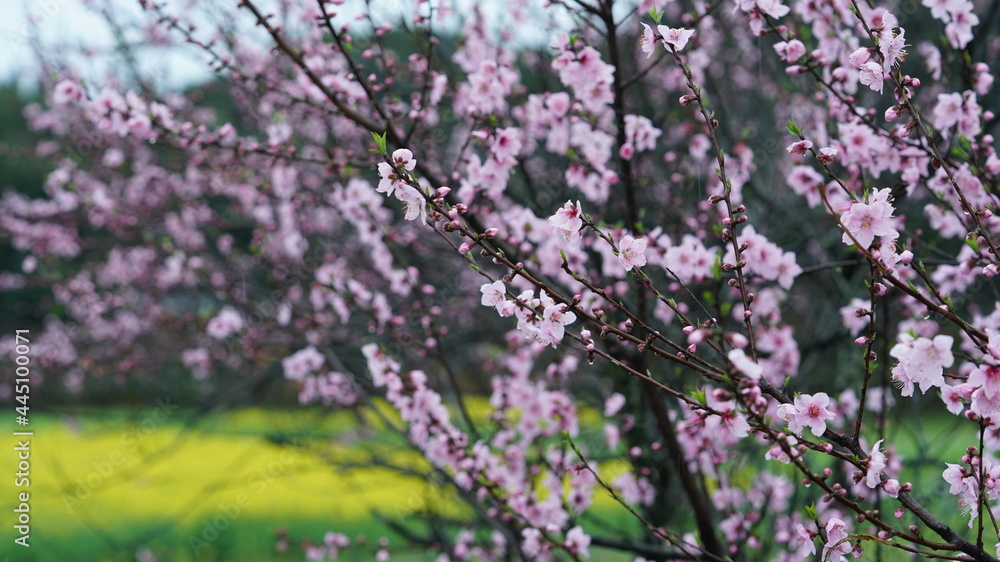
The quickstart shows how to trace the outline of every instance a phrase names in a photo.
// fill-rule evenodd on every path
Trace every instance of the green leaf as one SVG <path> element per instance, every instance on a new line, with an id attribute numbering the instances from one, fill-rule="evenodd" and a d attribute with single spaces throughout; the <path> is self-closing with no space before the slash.
<path id="1" fill-rule="evenodd" d="M 977 240 L 978 236 L 974 238 L 966 238 L 964 241 L 967 245 L 977 253 L 981 252 L 980 251 L 980 247 Z"/>
<path id="2" fill-rule="evenodd" d="M 376 152 L 383 155 L 387 155 L 386 144 L 386 133 L 379 134 L 375 132 L 371 132 L 372 136 L 376 144 L 377 148 Z"/>
<path id="3" fill-rule="evenodd" d="M 656 24 L 660 24 L 663 14 L 663 13 L 654 7 L 654 8 L 647 13 L 653 19 Z"/>
<path id="4" fill-rule="evenodd" d="M 801 128 L 795 123 L 794 119 L 789 119 L 789 123 L 785 126 L 789 133 L 797 137 L 802 135 Z"/>

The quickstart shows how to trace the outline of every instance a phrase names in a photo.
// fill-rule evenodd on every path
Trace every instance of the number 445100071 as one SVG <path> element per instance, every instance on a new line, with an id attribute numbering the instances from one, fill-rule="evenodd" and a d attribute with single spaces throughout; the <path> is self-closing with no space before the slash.
<path id="1" fill-rule="evenodd" d="M 28 425 L 29 397 L 30 388 L 28 383 L 30 371 L 29 366 L 30 362 L 29 351 L 29 341 L 26 336 L 30 332 L 27 330 L 16 330 L 15 353 L 16 372 L 15 387 L 15 399 L 18 404 L 15 408 L 17 415 L 17 424 L 24 426 Z"/>

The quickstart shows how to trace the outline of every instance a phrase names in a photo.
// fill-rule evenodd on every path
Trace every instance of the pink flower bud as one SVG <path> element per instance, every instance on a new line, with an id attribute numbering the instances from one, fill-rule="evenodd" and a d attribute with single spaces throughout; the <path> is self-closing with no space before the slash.
<path id="1" fill-rule="evenodd" d="M 686 106 L 693 102 L 696 98 L 694 96 L 690 95 L 684 95 L 680 97 L 679 102 L 682 106 Z"/>
<path id="2" fill-rule="evenodd" d="M 883 488 L 888 495 L 894 498 L 898 496 L 901 488 L 900 484 L 897 480 L 893 479 L 889 479 L 883 483 Z"/>
<path id="3" fill-rule="evenodd" d="M 626 161 L 631 160 L 634 154 L 635 150 L 634 146 L 630 143 L 626 143 L 621 146 L 619 151 L 619 155 L 621 159 Z"/>
<path id="4" fill-rule="evenodd" d="M 868 62 L 872 52 L 871 48 L 861 47 L 848 56 L 848 61 L 856 68 L 860 69 L 864 64 Z"/>

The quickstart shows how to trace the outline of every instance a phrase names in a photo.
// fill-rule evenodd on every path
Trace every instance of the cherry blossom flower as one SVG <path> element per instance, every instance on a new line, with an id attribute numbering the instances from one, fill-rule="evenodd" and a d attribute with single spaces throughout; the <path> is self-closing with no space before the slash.
<path id="1" fill-rule="evenodd" d="M 567 310 L 568 305 L 560 303 L 553 303 L 545 307 L 543 313 L 543 318 L 538 330 L 538 341 L 544 345 L 550 343 L 554 346 L 563 339 L 565 332 L 565 326 L 573 323 L 576 319 L 576 315 L 571 311 Z"/>
<path id="2" fill-rule="evenodd" d="M 707 417 L 711 421 L 706 423 L 706 430 L 711 426 L 724 428 L 730 436 L 737 438 L 747 437 L 750 429 L 750 426 L 743 413 L 738 409 L 736 400 L 732 398 L 724 399 L 719 396 L 717 392 L 709 392 L 707 395 L 707 405 L 720 414 Z"/>
<path id="3" fill-rule="evenodd" d="M 388 196 L 392 195 L 397 187 L 403 185 L 403 180 L 395 171 L 389 163 L 384 162 L 380 162 L 377 167 L 380 180 L 378 185 L 376 191 L 384 193 Z"/>
<path id="4" fill-rule="evenodd" d="M 825 393 L 821 392 L 814 395 L 801 394 L 795 397 L 793 404 L 783 404 L 778 407 L 777 412 L 778 417 L 787 422 L 789 430 L 801 437 L 804 428 L 809 427 L 814 436 L 821 437 L 827 428 L 826 422 L 836 419 L 836 415 L 827 409 L 830 403 L 829 396 Z"/>
<path id="5" fill-rule="evenodd" d="M 422 223 L 426 224 L 426 217 L 427 217 L 425 197 L 413 186 L 407 184 L 403 184 L 398 186 L 395 193 L 397 199 L 404 203 L 404 218 L 409 221 L 420 219 Z"/>
<path id="6" fill-rule="evenodd" d="M 323 364 L 325 360 L 323 356 L 315 347 L 311 345 L 283 359 L 282 364 L 285 378 L 296 381 L 302 381 L 309 375 L 317 371 Z"/>
<path id="7" fill-rule="evenodd" d="M 966 400 L 970 400 L 973 390 L 972 385 L 966 384 L 955 386 L 945 385 L 941 387 L 942 400 L 946 405 L 948 410 L 955 415 L 959 415 L 964 409 Z"/>
<path id="8" fill-rule="evenodd" d="M 879 450 L 880 446 L 884 440 L 879 440 L 873 447 L 868 459 L 868 464 L 865 481 L 868 487 L 874 489 L 881 483 L 880 475 L 885 468 L 887 462 L 886 455 Z"/>
<path id="9" fill-rule="evenodd" d="M 555 215 L 548 219 L 553 229 L 563 236 L 566 240 L 574 245 L 578 245 L 582 235 L 581 230 L 583 226 L 583 220 L 581 214 L 581 208 L 579 200 L 574 205 L 571 201 L 567 201 L 565 205 L 558 210 Z"/>
<path id="10" fill-rule="evenodd" d="M 1000 365 L 983 364 L 974 369 L 969 375 L 967 384 L 979 388 L 986 397 L 993 398 L 997 398 L 1000 394 Z"/>
<path id="11" fill-rule="evenodd" d="M 775 44 L 774 48 L 778 55 L 784 60 L 789 63 L 796 63 L 801 57 L 805 56 L 807 51 L 805 45 L 800 41 L 796 39 L 789 41 L 782 41 Z"/>
<path id="12" fill-rule="evenodd" d="M 875 236 L 899 237 L 897 231 L 893 228 L 892 217 L 894 209 L 889 201 L 890 189 L 886 188 L 876 192 L 871 198 L 871 203 L 856 202 L 851 205 L 849 210 L 840 217 L 845 232 L 842 238 L 844 243 L 850 245 L 856 240 L 859 246 L 863 248 L 868 248 L 874 240 Z M 854 240 L 850 239 L 853 234 Z"/>
<path id="13" fill-rule="evenodd" d="M 625 396 L 620 393 L 615 393 L 605 401 L 604 415 L 607 417 L 613 416 L 619 412 L 626 402 Z"/>
<path id="14" fill-rule="evenodd" d="M 763 369 L 760 365 L 747 356 L 743 350 L 737 348 L 732 350 L 726 355 L 733 364 L 736 370 L 750 378 L 755 380 L 760 379 Z"/>
<path id="15" fill-rule="evenodd" d="M 488 306 L 496 308 L 502 303 L 506 301 L 506 289 L 504 283 L 498 280 L 491 283 L 486 283 L 481 286 L 482 299 L 481 302 L 483 306 Z"/>
<path id="16" fill-rule="evenodd" d="M 72 80 L 62 80 L 54 87 L 52 95 L 52 100 L 54 104 L 61 105 L 82 100 L 84 97 L 84 92 L 79 83 Z"/>
<path id="17" fill-rule="evenodd" d="M 633 268 L 645 266 L 646 262 L 645 252 L 647 245 L 647 239 L 636 239 L 629 235 L 624 235 L 619 243 L 619 252 L 618 259 L 627 272 Z"/>
<path id="18" fill-rule="evenodd" d="M 840 312 L 844 326 L 848 329 L 852 336 L 856 336 L 868 327 L 869 323 L 868 315 L 871 311 L 871 301 L 858 298 L 853 298 L 848 305 L 841 308 Z"/>
<path id="19" fill-rule="evenodd" d="M 852 551 L 852 546 L 847 539 L 849 535 L 845 522 L 837 518 L 831 518 L 825 526 L 827 537 L 827 541 L 823 548 L 822 558 L 826 560 L 830 552 L 846 555 Z"/>
<path id="20" fill-rule="evenodd" d="M 643 34 L 640 39 L 641 51 L 646 54 L 647 60 L 655 51 L 655 34 L 651 27 L 645 23 L 641 23 L 643 30 Z"/>
<path id="21" fill-rule="evenodd" d="M 798 554 L 804 559 L 811 556 L 815 556 L 816 552 L 816 548 L 814 540 L 815 533 L 806 529 L 801 523 L 796 525 L 795 532 L 795 542 L 799 544 Z"/>
<path id="22" fill-rule="evenodd" d="M 901 59 L 906 54 L 905 50 L 905 31 L 900 27 L 899 34 L 894 34 L 890 31 L 884 34 L 880 41 L 879 48 L 884 60 L 883 69 L 886 73 L 894 66 L 898 66 Z"/>
<path id="23" fill-rule="evenodd" d="M 756 4 L 758 8 L 772 18 L 778 19 L 783 17 L 789 13 L 790 8 L 781 3 L 780 0 L 757 0 Z"/>
<path id="24" fill-rule="evenodd" d="M 882 66 L 875 62 L 870 61 L 861 66 L 859 72 L 859 80 L 862 85 L 866 85 L 872 90 L 881 94 L 883 91 L 884 76 L 884 71 Z"/>
<path id="25" fill-rule="evenodd" d="M 242 315 L 233 308 L 226 306 L 218 314 L 209 321 L 206 327 L 206 331 L 209 336 L 219 340 L 227 338 L 230 335 L 243 329 L 244 323 Z"/>
<path id="26" fill-rule="evenodd" d="M 890 351 L 890 355 L 900 361 L 892 370 L 894 384 L 901 387 L 903 397 L 912 395 L 914 384 L 919 384 L 922 394 L 930 388 L 944 386 L 943 370 L 953 364 L 954 358 L 951 350 L 954 340 L 953 336 L 939 335 L 931 339 L 923 337 L 917 338 L 905 333 L 899 336 L 899 341 Z"/>
<path id="27" fill-rule="evenodd" d="M 961 119 L 963 115 L 963 106 L 964 102 L 962 94 L 958 93 L 943 93 L 937 95 L 937 103 L 934 108 L 933 113 L 934 122 L 937 127 L 942 130 L 947 129 L 957 124 Z"/>
<path id="28" fill-rule="evenodd" d="M 684 29 L 682 28 L 678 29 L 670 28 L 664 25 L 658 25 L 657 28 L 662 38 L 662 42 L 668 49 L 672 48 L 677 51 L 682 51 L 694 33 L 694 30 Z"/>
<path id="29" fill-rule="evenodd" d="M 964 1 L 956 9 L 948 11 L 951 17 L 951 21 L 945 26 L 945 34 L 951 46 L 957 49 L 964 49 L 973 38 L 972 28 L 980 23 L 978 16 L 974 12 L 974 7 L 972 1 Z"/>
<path id="30" fill-rule="evenodd" d="M 565 547 L 572 553 L 584 558 L 589 558 L 589 553 L 588 548 L 591 542 L 591 537 L 585 533 L 580 526 L 575 526 L 566 533 Z"/>
<path id="31" fill-rule="evenodd" d="M 812 141 L 806 140 L 801 140 L 795 142 L 791 144 L 786 148 L 786 152 L 790 154 L 804 155 L 813 145 Z"/>

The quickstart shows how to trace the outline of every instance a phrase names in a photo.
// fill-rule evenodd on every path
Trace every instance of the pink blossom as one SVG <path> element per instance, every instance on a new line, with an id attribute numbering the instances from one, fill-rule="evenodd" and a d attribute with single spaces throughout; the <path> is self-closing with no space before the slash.
<path id="1" fill-rule="evenodd" d="M 568 306 L 560 303 L 553 303 L 545 307 L 543 313 L 543 318 L 538 330 L 537 339 L 544 345 L 551 343 L 554 346 L 563 339 L 565 332 L 565 326 L 573 323 L 576 319 L 576 315 L 571 311 L 567 310 Z"/>
<path id="2" fill-rule="evenodd" d="M 968 399 L 971 398 L 971 393 L 966 397 L 960 389 L 949 385 L 945 385 L 941 387 L 943 401 L 946 405 L 948 410 L 955 415 L 960 415 L 965 406 L 964 399 Z"/>
<path id="3" fill-rule="evenodd" d="M 577 246 L 582 235 L 581 230 L 583 226 L 583 220 L 581 214 L 581 209 L 579 200 L 575 205 L 570 201 L 567 201 L 549 220 L 551 227 L 564 237 L 568 241 Z"/>
<path id="4" fill-rule="evenodd" d="M 841 216 L 841 221 L 845 231 L 843 238 L 844 243 L 850 245 L 856 241 L 861 248 L 867 248 L 873 243 L 875 236 L 882 236 L 897 237 L 899 233 L 893 228 L 892 219 L 894 209 L 889 200 L 889 187 L 876 192 L 870 203 L 856 202 L 851 205 L 848 211 Z M 850 239 L 853 234 L 854 240 Z"/>
<path id="5" fill-rule="evenodd" d="M 216 339 L 225 339 L 230 335 L 243 329 L 244 322 L 241 314 L 231 307 L 226 306 L 216 316 L 209 321 L 206 327 L 206 331 L 208 335 Z"/>
<path id="6" fill-rule="evenodd" d="M 414 187 L 407 184 L 402 184 L 397 187 L 395 194 L 397 199 L 404 203 L 404 216 L 405 220 L 412 221 L 419 218 L 422 223 L 426 224 L 427 213 L 426 208 L 426 198 Z"/>
<path id="7" fill-rule="evenodd" d="M 72 80 L 62 80 L 53 88 L 52 99 L 53 103 L 59 105 L 67 104 L 71 102 L 79 101 L 84 98 L 84 92 L 79 83 Z"/>
<path id="8" fill-rule="evenodd" d="M 619 253 L 618 258 L 622 266 L 628 271 L 646 264 L 646 258 L 644 253 L 647 246 L 647 240 L 641 238 L 637 240 L 630 235 L 624 235 L 619 243 Z"/>
<path id="9" fill-rule="evenodd" d="M 811 207 L 816 207 L 822 204 L 822 200 L 820 193 L 819 186 L 824 185 L 825 181 L 822 175 L 811 167 L 802 165 L 798 165 L 793 167 L 786 177 L 786 181 L 789 187 L 797 194 L 806 198 L 807 204 Z"/>
<path id="10" fill-rule="evenodd" d="M 756 380 L 760 379 L 763 370 L 761 366 L 746 355 L 742 349 L 731 349 L 727 356 L 734 366 L 736 370 L 750 378 Z"/>
<path id="11" fill-rule="evenodd" d="M 871 310 L 871 301 L 858 298 L 853 298 L 848 305 L 841 308 L 840 312 L 844 326 L 848 329 L 852 336 L 856 336 L 868 327 L 869 323 L 869 319 L 868 314 Z"/>
<path id="12" fill-rule="evenodd" d="M 806 54 L 806 47 L 802 42 L 796 39 L 787 42 L 783 41 L 775 44 L 774 48 L 778 55 L 784 60 L 789 63 L 795 63 Z"/>
<path id="13" fill-rule="evenodd" d="M 376 191 L 384 193 L 388 196 L 392 195 L 395 189 L 403 184 L 402 178 L 397 174 L 390 164 L 384 162 L 380 162 L 377 167 L 380 180 L 378 185 Z"/>
<path id="14" fill-rule="evenodd" d="M 860 47 L 848 56 L 848 60 L 850 64 L 859 69 L 863 67 L 869 60 L 872 53 L 872 49 L 865 47 Z"/>
<path id="15" fill-rule="evenodd" d="M 842 554 L 849 554 L 852 550 L 852 546 L 848 540 L 849 533 L 845 522 L 837 518 L 831 518 L 827 523 L 825 527 L 827 535 L 827 541 L 823 550 L 822 557 L 824 560 L 828 559 L 828 553 L 831 552 Z"/>
<path id="16" fill-rule="evenodd" d="M 804 559 L 810 556 L 815 556 L 816 552 L 816 548 L 814 540 L 815 533 L 808 530 L 800 523 L 796 525 L 794 539 L 800 546 L 798 552 L 802 557 Z"/>
<path id="17" fill-rule="evenodd" d="M 865 481 L 868 487 L 874 489 L 881 483 L 880 475 L 885 468 L 887 460 L 886 455 L 878 449 L 884 440 L 879 440 L 873 447 L 868 459 L 868 464 Z"/>
<path id="18" fill-rule="evenodd" d="M 905 54 L 905 31 L 900 27 L 899 34 L 894 34 L 888 29 L 880 39 L 879 49 L 884 58 L 883 69 L 886 73 L 894 66 L 898 65 L 900 60 Z"/>
<path id="19" fill-rule="evenodd" d="M 791 9 L 780 2 L 780 0 L 757 0 L 756 4 L 758 8 L 772 18 L 777 19 L 781 18 L 788 14 Z"/>
<path id="20" fill-rule="evenodd" d="M 567 532 L 566 539 L 564 544 L 570 552 L 584 558 L 589 557 L 589 553 L 588 548 L 591 542 L 591 537 L 585 533 L 580 526 L 575 526 Z"/>
<path id="21" fill-rule="evenodd" d="M 826 422 L 836 419 L 836 415 L 827 409 L 830 399 L 826 393 L 821 392 L 814 395 L 808 395 L 804 394 L 796 396 L 793 404 L 783 404 L 778 407 L 777 412 L 778 417 L 787 422 L 789 430 L 800 437 L 803 429 L 809 427 L 814 436 L 821 437 L 827 428 Z"/>
<path id="22" fill-rule="evenodd" d="M 954 340 L 953 336 L 939 335 L 932 338 L 915 338 L 908 334 L 900 334 L 898 343 L 890 350 L 890 355 L 900 361 L 892 370 L 894 383 L 903 388 L 903 396 L 912 395 L 914 384 L 919 384 L 922 394 L 930 388 L 944 386 L 943 369 L 951 366 L 955 360 L 951 350 Z"/>
<path id="23" fill-rule="evenodd" d="M 619 412 L 626 402 L 625 396 L 620 393 L 615 393 L 605 401 L 604 415 L 607 417 L 613 416 Z"/>
<path id="24" fill-rule="evenodd" d="M 302 381 L 309 375 L 317 371 L 323 364 L 325 360 L 323 356 L 315 347 L 311 345 L 283 359 L 282 364 L 285 378 L 296 381 Z"/>
<path id="25" fill-rule="evenodd" d="M 543 552 L 543 541 L 541 532 L 537 529 L 528 527 L 523 529 L 521 533 L 523 538 L 523 541 L 521 547 L 524 554 L 530 558 L 538 557 Z"/>
<path id="26" fill-rule="evenodd" d="M 806 140 L 801 140 L 795 142 L 791 144 L 786 148 L 786 152 L 790 154 L 795 154 L 802 155 L 806 153 L 813 145 L 812 141 Z"/>
<path id="27" fill-rule="evenodd" d="M 992 398 L 997 398 L 1000 394 L 1000 365 L 983 364 L 975 368 L 969 375 L 967 383 L 975 387 L 979 387 L 985 396 Z"/>
<path id="28" fill-rule="evenodd" d="M 922 0 L 922 4 L 926 7 L 930 8 L 932 17 L 946 23 L 951 22 L 951 17 L 950 13 L 961 9 L 967 0 Z"/>
<path id="29" fill-rule="evenodd" d="M 973 38 L 972 28 L 980 23 L 978 16 L 973 11 L 974 7 L 972 1 L 965 1 L 953 10 L 950 11 L 951 20 L 945 27 L 945 34 L 951 46 L 957 49 L 964 49 Z"/>
<path id="30" fill-rule="evenodd" d="M 481 302 L 483 306 L 488 306 L 496 308 L 506 300 L 506 289 L 504 283 L 498 280 L 491 283 L 486 283 L 481 286 L 482 299 Z"/>
<path id="31" fill-rule="evenodd" d="M 694 30 L 684 29 L 682 28 L 678 29 L 670 28 L 664 25 L 658 25 L 657 29 L 661 35 L 663 44 L 669 49 L 672 48 L 678 51 L 682 51 L 694 33 Z"/>
<path id="32" fill-rule="evenodd" d="M 182 353 L 182 362 L 184 366 L 191 370 L 192 374 L 196 379 L 201 380 L 207 378 L 211 370 L 211 358 L 208 351 L 204 348 L 185 349 Z"/>
<path id="33" fill-rule="evenodd" d="M 892 498 L 897 498 L 899 493 L 901 490 L 901 486 L 897 479 L 888 479 L 882 483 L 884 491 Z"/>
<path id="34" fill-rule="evenodd" d="M 655 34 L 650 26 L 644 23 L 641 23 L 643 30 L 643 34 L 640 39 L 641 51 L 646 54 L 647 59 L 652 56 L 655 50 Z"/>
<path id="35" fill-rule="evenodd" d="M 883 92 L 884 74 L 883 67 L 875 62 L 867 62 L 859 69 L 859 80 L 861 84 L 869 87 L 880 94 Z"/>
<path id="36" fill-rule="evenodd" d="M 963 99 L 961 93 L 943 93 L 937 95 L 937 103 L 934 108 L 933 114 L 935 125 L 940 129 L 947 129 L 957 124 L 962 117 L 963 113 Z"/>

